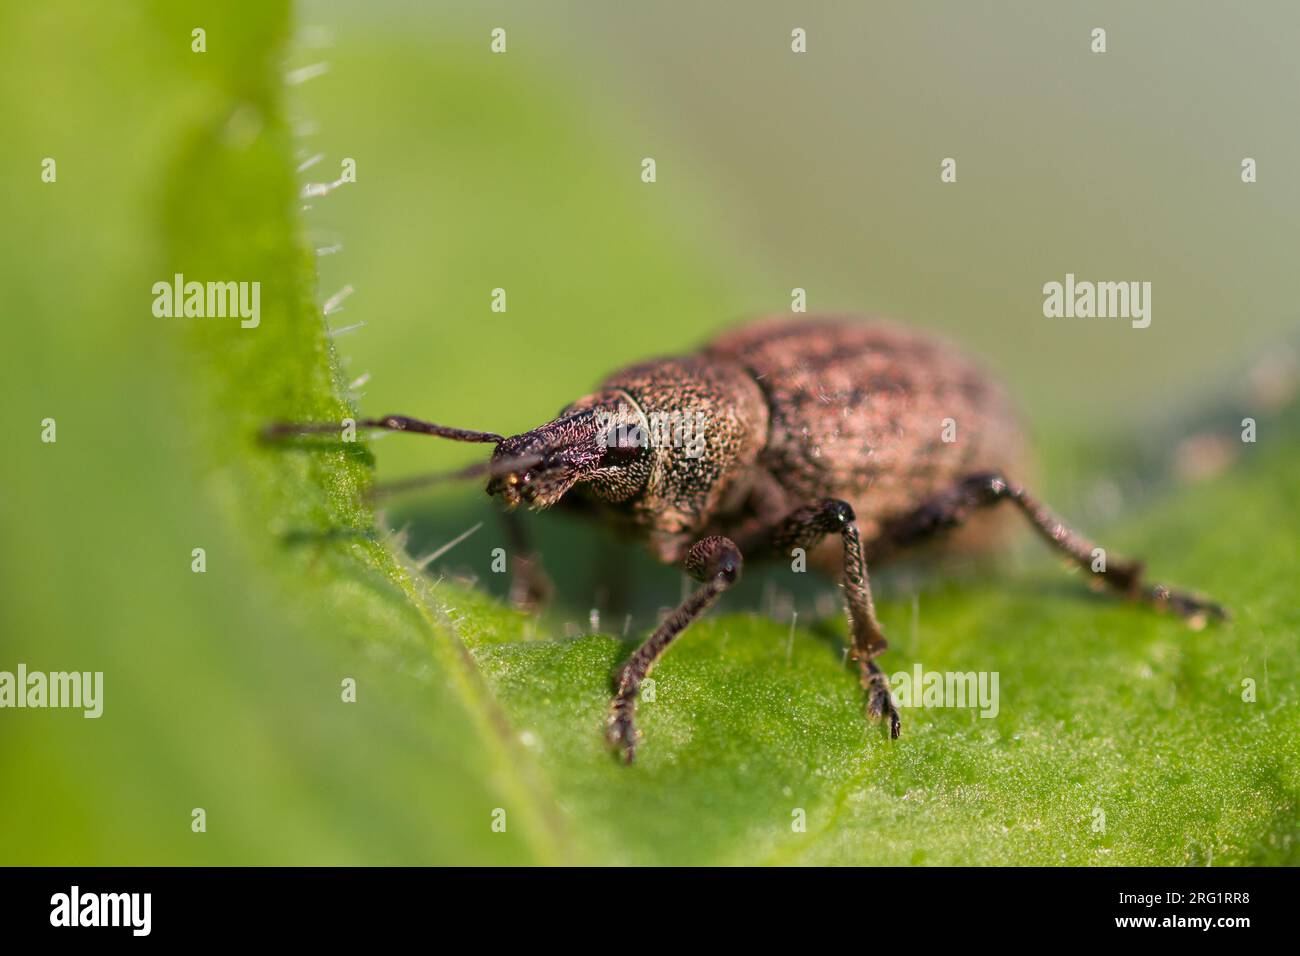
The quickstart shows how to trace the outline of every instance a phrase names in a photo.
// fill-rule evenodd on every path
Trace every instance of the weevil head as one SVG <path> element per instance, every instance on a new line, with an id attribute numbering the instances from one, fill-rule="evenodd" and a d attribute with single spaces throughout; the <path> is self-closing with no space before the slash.
<path id="1" fill-rule="evenodd" d="M 502 440 L 494 451 L 489 467 L 488 495 L 499 496 L 510 509 L 522 504 L 535 509 L 549 508 L 580 483 L 596 497 L 608 501 L 624 501 L 642 489 L 650 473 L 650 458 L 638 412 L 623 396 L 613 393 L 599 393 L 569 405 L 555 420 L 532 430 Z"/>

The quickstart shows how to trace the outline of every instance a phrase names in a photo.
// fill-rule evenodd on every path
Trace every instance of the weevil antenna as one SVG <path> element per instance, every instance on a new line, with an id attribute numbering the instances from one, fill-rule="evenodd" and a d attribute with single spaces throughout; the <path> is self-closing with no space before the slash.
<path id="1" fill-rule="evenodd" d="M 499 444 L 504 437 L 494 433 L 448 427 L 404 416 L 389 415 L 375 419 L 359 419 L 353 424 L 358 428 L 373 428 L 429 435 L 462 442 Z M 298 435 L 340 433 L 344 428 L 344 423 L 310 423 L 276 422 L 265 427 L 262 433 L 264 438 L 272 440 Z"/>
<path id="2" fill-rule="evenodd" d="M 367 493 L 368 500 L 375 501 L 410 491 L 451 481 L 466 480 L 484 477 L 489 473 L 489 463 L 484 461 L 454 471 L 423 474 L 389 482 L 379 483 L 371 487 Z"/>

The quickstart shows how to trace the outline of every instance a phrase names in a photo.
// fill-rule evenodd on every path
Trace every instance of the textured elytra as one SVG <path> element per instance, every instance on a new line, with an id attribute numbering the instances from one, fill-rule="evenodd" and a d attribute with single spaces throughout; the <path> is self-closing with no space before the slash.
<path id="1" fill-rule="evenodd" d="M 841 498 L 853 505 L 865 545 L 871 552 L 886 522 L 910 511 L 966 474 L 989 471 L 1019 474 L 1026 453 L 1018 418 L 1005 391 L 970 358 L 941 338 L 891 322 L 832 317 L 797 320 L 781 317 L 752 323 L 722 335 L 705 349 L 711 359 L 742 364 L 759 382 L 772 413 L 769 434 L 759 465 L 779 491 L 772 513 L 782 513 L 823 497 Z"/>

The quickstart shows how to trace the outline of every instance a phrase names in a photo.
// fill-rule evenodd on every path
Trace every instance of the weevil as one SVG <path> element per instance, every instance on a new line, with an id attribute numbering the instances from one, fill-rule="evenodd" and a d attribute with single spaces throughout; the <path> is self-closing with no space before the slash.
<path id="1" fill-rule="evenodd" d="M 1055 515 L 1017 480 L 1030 465 L 1022 425 L 1004 388 L 956 347 L 931 334 L 888 322 L 842 317 L 781 316 L 744 324 L 715 338 L 694 353 L 636 364 L 618 371 L 544 425 L 514 436 L 447 427 L 396 415 L 356 422 L 358 426 L 495 444 L 490 460 L 459 474 L 487 477 L 486 492 L 513 509 L 576 508 L 645 543 L 657 561 L 680 566 L 699 584 L 633 653 L 616 675 L 604 731 L 609 744 L 624 761 L 632 763 L 640 737 L 635 722 L 639 690 L 666 649 L 740 578 L 744 561 L 805 555 L 811 565 L 838 579 L 842 588 L 851 647 L 870 719 L 887 722 L 891 738 L 900 736 L 900 717 L 879 661 L 888 644 L 874 609 L 868 568 L 933 541 L 978 552 L 998 547 L 997 529 L 973 530 L 1003 502 L 1024 517 L 1043 539 L 1093 580 L 1122 597 L 1177 614 L 1196 627 L 1228 616 L 1219 603 L 1146 581 L 1142 561 L 1096 560 L 1105 553 Z M 516 524 L 516 599 L 535 600 L 546 592 L 545 580 Z M 337 429 L 337 425 L 279 423 L 269 428 L 272 435 Z M 683 423 L 695 434 L 682 442 Z"/>

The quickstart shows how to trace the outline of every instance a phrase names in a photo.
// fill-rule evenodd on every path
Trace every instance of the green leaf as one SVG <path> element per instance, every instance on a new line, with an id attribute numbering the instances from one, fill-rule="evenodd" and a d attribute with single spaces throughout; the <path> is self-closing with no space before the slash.
<path id="1" fill-rule="evenodd" d="M 95 721 L 67 711 L 6 711 L 5 779 L 0 816 L 28 821 L 5 839 L 4 863 L 372 863 L 564 861 L 570 859 L 540 782 L 521 763 L 478 676 L 379 533 L 359 493 L 371 481 L 372 459 L 362 446 L 327 441 L 312 449 L 267 447 L 257 433 L 273 419 L 337 420 L 350 412 L 317 298 L 314 258 L 304 240 L 282 77 L 289 30 L 287 3 L 224 7 L 154 4 L 105 19 L 69 3 L 58 17 L 43 9 L 5 8 L 2 106 L 18 148 L 4 152 L 20 221 L 40 224 L 30 245 L 5 258 L 7 305 L 26 317 L 9 341 L 14 399 L 5 410 L 12 445 L 3 515 L 5 661 L 0 667 L 104 672 L 104 715 Z M 158 318 L 151 313 L 153 283 L 185 279 L 260 282 L 260 324 L 244 329 L 236 318 Z M 41 183 L 39 156 L 58 159 L 58 181 Z M 25 103 L 33 84 L 52 93 L 38 110 Z M 57 420 L 57 443 L 39 441 L 41 420 Z M 207 52 L 191 52 L 191 29 L 207 29 Z M 496 807 L 511 808 L 506 833 L 491 829 Z M 206 572 L 191 571 L 193 548 L 206 551 Z M 190 829 L 195 807 L 206 811 L 206 833 Z M 357 702 L 343 702 L 344 679 L 357 681 Z"/>

